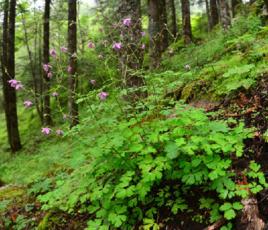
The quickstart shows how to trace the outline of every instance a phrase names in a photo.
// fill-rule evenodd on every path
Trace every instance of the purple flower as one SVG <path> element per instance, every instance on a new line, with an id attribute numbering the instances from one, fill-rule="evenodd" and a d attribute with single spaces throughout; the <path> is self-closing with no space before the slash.
<path id="1" fill-rule="evenodd" d="M 64 135 L 64 134 L 63 130 L 59 129 L 57 129 L 56 132 L 57 135 L 60 136 Z"/>
<path id="2" fill-rule="evenodd" d="M 15 88 L 16 86 L 16 85 L 20 82 L 14 79 L 11 80 L 9 80 L 8 83 L 9 83 L 11 87 Z"/>
<path id="3" fill-rule="evenodd" d="M 70 73 L 72 73 L 72 67 L 69 65 L 67 68 L 67 72 Z"/>
<path id="4" fill-rule="evenodd" d="M 47 74 L 47 78 L 51 79 L 53 75 L 52 72 L 48 72 Z"/>
<path id="5" fill-rule="evenodd" d="M 45 72 L 49 72 L 50 69 L 52 69 L 52 66 L 48 64 L 43 64 L 43 69 Z"/>
<path id="6" fill-rule="evenodd" d="M 106 92 L 102 92 L 98 94 L 100 100 L 105 101 L 103 100 L 107 100 L 105 99 L 107 98 L 109 94 Z"/>
<path id="7" fill-rule="evenodd" d="M 128 27 L 131 25 L 131 18 L 127 18 L 123 19 L 123 24 Z"/>
<path id="8" fill-rule="evenodd" d="M 19 90 L 23 88 L 23 86 L 20 81 L 14 80 L 16 79 L 12 79 L 8 81 L 8 82 L 12 88 L 16 88 L 14 89 Z"/>
<path id="9" fill-rule="evenodd" d="M 23 103 L 26 108 L 28 108 L 32 106 L 33 105 L 32 101 L 28 100 L 25 100 L 27 101 L 23 101 L 25 102 Z"/>
<path id="10" fill-rule="evenodd" d="M 95 48 L 95 44 L 93 42 L 89 41 L 88 46 L 88 48 L 93 49 Z"/>
<path id="11" fill-rule="evenodd" d="M 114 50 L 119 51 L 122 47 L 122 43 L 121 42 L 117 42 L 115 43 L 114 43 L 112 47 L 113 47 Z"/>
<path id="12" fill-rule="evenodd" d="M 145 50 L 144 49 L 146 48 L 145 44 L 142 44 L 141 49 Z"/>
<path id="13" fill-rule="evenodd" d="M 147 34 L 143 31 L 141 33 L 142 38 L 143 37 Z"/>
<path id="14" fill-rule="evenodd" d="M 41 129 L 41 132 L 46 135 L 49 135 L 50 134 L 52 130 L 50 128 L 46 127 L 45 127 Z"/>
<path id="15" fill-rule="evenodd" d="M 68 50 L 68 48 L 64 47 L 62 47 L 60 48 L 61 52 L 66 53 Z"/>
<path id="16" fill-rule="evenodd" d="M 50 55 L 54 58 L 56 58 L 57 54 L 55 49 L 54 48 L 50 50 Z"/>
<path id="17" fill-rule="evenodd" d="M 96 85 L 96 80 L 92 79 L 91 81 L 90 79 L 90 83 L 93 85 Z"/>
<path id="18" fill-rule="evenodd" d="M 53 92 L 52 95 L 54 97 L 58 97 L 60 95 L 56 92 Z"/>

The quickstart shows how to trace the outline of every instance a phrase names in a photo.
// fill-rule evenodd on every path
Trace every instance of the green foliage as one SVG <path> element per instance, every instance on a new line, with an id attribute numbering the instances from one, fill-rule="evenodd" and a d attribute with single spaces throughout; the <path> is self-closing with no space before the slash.
<path id="1" fill-rule="evenodd" d="M 191 203 L 187 197 L 196 186 L 203 192 L 210 190 L 216 194 L 217 200 L 204 200 L 201 207 L 211 209 L 211 220 L 214 221 L 222 216 L 214 212 L 219 209 L 227 220 L 234 218 L 236 214 L 242 207 L 238 201 L 232 203 L 232 199 L 241 197 L 239 188 L 236 184 L 234 175 L 231 169 L 232 162 L 230 156 L 242 157 L 243 153 L 243 139 L 249 137 L 249 132 L 240 123 L 236 128 L 230 129 L 226 122 L 212 121 L 200 110 L 194 109 L 188 106 L 178 105 L 175 110 L 164 109 L 160 110 L 150 110 L 125 121 L 119 120 L 115 117 L 109 117 L 104 120 L 91 121 L 92 129 L 104 130 L 88 142 L 88 152 L 91 157 L 90 163 L 76 169 L 66 179 L 56 181 L 56 186 L 54 190 L 38 197 L 43 204 L 43 209 L 59 208 L 65 211 L 71 212 L 79 206 L 82 212 L 88 212 L 97 218 L 88 222 L 90 230 L 99 225 L 104 229 L 111 227 L 116 228 L 120 227 L 129 228 L 139 221 L 144 223 L 145 227 L 158 229 L 158 225 L 153 221 L 156 217 L 160 208 L 165 208 L 173 215 L 190 209 Z M 248 188 L 254 185 L 249 183 Z"/>

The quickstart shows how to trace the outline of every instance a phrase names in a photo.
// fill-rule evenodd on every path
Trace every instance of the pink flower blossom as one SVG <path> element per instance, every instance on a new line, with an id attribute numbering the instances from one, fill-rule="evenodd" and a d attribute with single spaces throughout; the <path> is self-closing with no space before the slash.
<path id="1" fill-rule="evenodd" d="M 7 82 L 9 83 L 11 87 L 15 88 L 16 86 L 16 85 L 20 82 L 14 79 L 12 79 Z"/>
<path id="2" fill-rule="evenodd" d="M 114 50 L 119 51 L 122 47 L 122 43 L 121 42 L 117 42 L 115 43 L 114 43 L 112 47 L 113 47 Z"/>
<path id="3" fill-rule="evenodd" d="M 128 27 L 131 25 L 131 18 L 127 18 L 123 19 L 123 24 Z"/>
<path id="4" fill-rule="evenodd" d="M 51 79 L 53 76 L 52 72 L 48 72 L 47 74 L 47 78 Z"/>
<path id="5" fill-rule="evenodd" d="M 69 65 L 67 68 L 67 72 L 70 73 L 72 73 L 72 67 Z"/>
<path id="6" fill-rule="evenodd" d="M 143 31 L 141 33 L 142 38 L 143 37 L 147 34 Z"/>
<path id="7" fill-rule="evenodd" d="M 50 50 L 50 55 L 54 58 L 56 58 L 57 54 L 55 49 L 54 48 Z"/>
<path id="8" fill-rule="evenodd" d="M 96 80 L 92 79 L 91 81 L 90 79 L 90 83 L 93 85 L 96 85 Z"/>
<path id="9" fill-rule="evenodd" d="M 50 134 L 52 130 L 50 128 L 46 127 L 45 127 L 41 129 L 41 132 L 46 135 L 49 135 Z"/>
<path id="10" fill-rule="evenodd" d="M 142 44 L 141 49 L 145 50 L 144 49 L 146 48 L 145 44 Z"/>
<path id="11" fill-rule="evenodd" d="M 107 100 L 105 99 L 107 98 L 109 94 L 106 92 L 102 92 L 98 94 L 100 100 L 105 101 L 103 100 Z"/>
<path id="12" fill-rule="evenodd" d="M 63 130 L 59 129 L 57 129 L 56 132 L 57 135 L 60 136 L 64 135 L 64 134 Z"/>
<path id="13" fill-rule="evenodd" d="M 49 72 L 50 69 L 52 69 L 52 66 L 48 64 L 43 64 L 43 69 L 45 72 Z"/>
<path id="14" fill-rule="evenodd" d="M 64 47 L 62 47 L 60 48 L 61 52 L 66 53 L 68 50 L 68 48 Z"/>
<path id="15" fill-rule="evenodd" d="M 23 86 L 20 81 L 14 80 L 16 79 L 12 79 L 8 81 L 8 82 L 12 88 L 16 88 L 14 89 L 19 90 L 23 88 Z"/>
<path id="16" fill-rule="evenodd" d="M 60 95 L 56 92 L 53 92 L 52 95 L 54 97 L 58 97 Z"/>
<path id="17" fill-rule="evenodd" d="M 88 46 L 88 48 L 93 49 L 95 48 L 95 44 L 93 42 L 89 41 Z"/>
<path id="18" fill-rule="evenodd" d="M 23 101 L 25 102 L 23 103 L 26 108 L 28 108 L 32 106 L 33 104 L 33 102 L 29 100 L 25 100 L 27 101 Z"/>
<path id="19" fill-rule="evenodd" d="M 16 91 L 17 90 L 23 89 L 23 85 L 20 83 L 18 83 L 15 87 Z"/>

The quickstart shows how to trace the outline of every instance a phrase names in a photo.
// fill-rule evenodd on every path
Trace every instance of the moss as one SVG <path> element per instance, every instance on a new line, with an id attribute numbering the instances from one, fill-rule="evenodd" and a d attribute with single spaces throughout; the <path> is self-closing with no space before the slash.
<path id="1" fill-rule="evenodd" d="M 9 185 L 7 186 L 1 187 L 0 190 L 0 201 L 3 200 L 15 199 L 15 198 L 23 196 L 26 192 L 24 188 L 14 185 Z"/>

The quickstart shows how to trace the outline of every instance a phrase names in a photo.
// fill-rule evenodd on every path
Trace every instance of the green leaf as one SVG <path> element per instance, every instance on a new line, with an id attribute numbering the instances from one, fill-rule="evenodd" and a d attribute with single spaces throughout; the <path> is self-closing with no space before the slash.
<path id="1" fill-rule="evenodd" d="M 225 211 L 231 209 L 232 209 L 232 204 L 228 202 L 224 203 L 223 205 L 221 205 L 219 209 L 221 210 L 219 211 Z"/>
<path id="2" fill-rule="evenodd" d="M 224 212 L 224 216 L 227 220 L 231 220 L 231 219 L 235 218 L 236 214 L 234 210 L 232 209 L 230 209 Z"/>
<path id="3" fill-rule="evenodd" d="M 167 157 L 170 159 L 175 159 L 178 155 L 178 148 L 176 144 L 172 142 L 169 142 L 165 147 L 165 152 L 167 153 Z"/>

